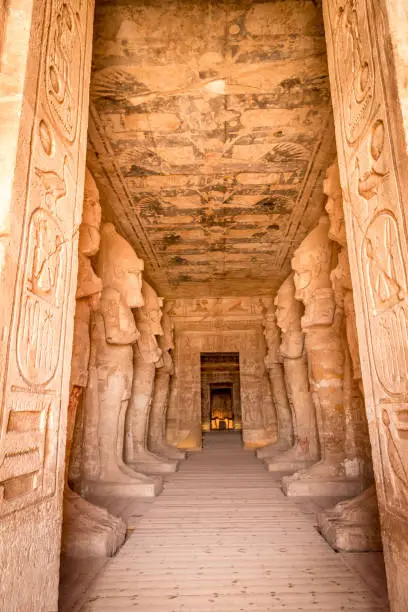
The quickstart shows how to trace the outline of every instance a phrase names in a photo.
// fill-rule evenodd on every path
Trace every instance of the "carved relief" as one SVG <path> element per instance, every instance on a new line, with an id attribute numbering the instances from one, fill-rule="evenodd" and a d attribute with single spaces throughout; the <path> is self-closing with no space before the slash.
<path id="1" fill-rule="evenodd" d="M 27 384 L 42 385 L 50 382 L 56 371 L 60 347 L 63 301 L 65 286 L 67 259 L 62 230 L 57 219 L 57 201 L 66 196 L 66 184 L 64 179 L 54 172 L 46 172 L 35 169 L 36 179 L 40 182 L 42 197 L 41 206 L 34 211 L 29 222 L 28 237 L 28 248 L 23 285 L 22 306 L 19 325 L 20 333 L 17 339 L 19 369 Z"/>
<path id="2" fill-rule="evenodd" d="M 60 411 L 69 396 L 67 374 L 71 351 L 69 316 L 74 307 L 76 273 L 70 270 L 75 265 L 77 245 L 76 232 L 80 217 L 83 184 L 77 163 L 83 156 L 85 142 L 83 136 L 87 118 L 87 109 L 82 109 L 85 62 L 89 67 L 89 54 L 86 48 L 90 9 L 89 3 L 81 3 L 75 11 L 69 4 L 49 1 L 43 7 L 44 40 L 36 39 L 42 50 L 38 57 L 39 80 L 32 79 L 36 89 L 33 106 L 25 119 L 32 125 L 30 144 L 23 143 L 21 156 L 27 156 L 29 163 L 20 192 L 26 203 L 21 211 L 21 241 L 18 254 L 15 289 L 8 297 L 13 304 L 13 323 L 10 330 L 4 373 L 4 384 L 0 426 L 0 514 L 4 515 L 26 507 L 54 494 L 58 482 L 63 486 L 57 466 L 64 463 L 57 458 L 64 451 L 60 438 Z"/>
<path id="3" fill-rule="evenodd" d="M 46 96 L 55 127 L 67 141 L 74 142 L 77 130 L 80 93 L 80 76 L 82 69 L 82 61 L 83 55 L 80 31 L 79 15 L 74 10 L 69 0 L 55 0 L 54 14 L 50 29 L 47 50 L 47 57 L 45 70 Z"/>
<path id="4" fill-rule="evenodd" d="M 369 26 L 368 22 L 365 16 L 366 6 L 365 0 L 347 0 L 344 4 L 337 1 L 337 19 L 334 36 L 335 40 L 342 52 L 336 54 L 336 66 L 338 77 L 344 87 L 342 99 L 342 108 L 346 138 L 350 144 L 356 142 L 365 129 L 369 120 L 374 101 L 374 90 L 375 86 L 373 61 L 370 49 L 371 44 Z"/>
<path id="5" fill-rule="evenodd" d="M 395 218 L 388 210 L 376 215 L 369 225 L 364 237 L 362 248 L 362 267 L 365 273 L 364 277 L 367 294 L 369 298 L 369 310 L 371 334 L 376 340 L 373 344 L 373 354 L 377 375 L 385 391 L 390 394 L 404 394 L 408 392 L 408 381 L 407 377 L 408 363 L 408 343 L 399 341 L 403 338 L 408 339 L 408 321 L 407 282 L 402 255 L 398 226 Z"/>
<path id="6" fill-rule="evenodd" d="M 407 176 L 403 169 L 407 167 L 407 134 L 402 120 L 400 90 L 403 71 L 394 48 L 395 30 L 406 28 L 405 12 L 400 13 L 403 23 L 390 25 L 395 17 L 393 2 L 353 2 L 359 26 L 362 55 L 370 68 L 373 100 L 357 127 L 358 139 L 348 140 L 343 137 L 348 133 L 346 110 L 349 103 L 347 94 L 350 77 L 347 70 L 340 68 L 338 58 L 342 58 L 343 47 L 347 47 L 348 33 L 337 30 L 338 18 L 330 2 L 324 4 L 334 112 L 338 127 L 336 131 L 342 184 L 345 195 L 345 212 L 364 387 L 380 513 L 383 518 L 383 538 L 391 603 L 395 610 L 403 610 L 407 597 L 405 564 L 399 561 L 407 556 L 406 532 L 408 523 L 406 493 L 408 487 L 406 432 L 406 412 L 407 392 L 406 377 L 408 337 L 406 300 L 408 251 L 406 227 L 406 204 L 408 196 Z"/>

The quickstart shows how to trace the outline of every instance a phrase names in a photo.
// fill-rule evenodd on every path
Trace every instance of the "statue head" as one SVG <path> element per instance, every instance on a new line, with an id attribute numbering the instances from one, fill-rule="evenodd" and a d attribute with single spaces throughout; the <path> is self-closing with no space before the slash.
<path id="1" fill-rule="evenodd" d="M 330 223 L 329 232 L 328 234 L 330 239 L 346 247 L 346 233 L 344 215 L 342 190 L 340 180 L 339 168 L 337 159 L 327 170 L 323 186 L 324 192 L 327 196 L 327 200 L 325 209 L 329 217 Z"/>
<path id="2" fill-rule="evenodd" d="M 82 219 L 81 225 L 79 231 L 79 251 L 88 257 L 95 255 L 99 248 L 100 240 L 101 208 L 99 198 L 99 192 L 93 177 L 88 168 L 86 168 L 84 196 Z"/>
<path id="3" fill-rule="evenodd" d="M 336 303 L 340 308 L 344 308 L 344 298 L 347 293 L 352 292 L 352 285 L 350 268 L 347 250 L 348 249 L 344 248 L 340 250 L 338 257 L 338 264 L 332 271 L 330 275 Z"/>
<path id="4" fill-rule="evenodd" d="M 330 224 L 327 215 L 320 216 L 318 224 L 308 235 L 303 241 L 296 251 L 292 260 L 292 267 L 294 271 L 295 298 L 302 301 L 305 305 L 314 297 L 316 290 L 331 288 L 330 274 L 332 261 L 332 246 L 329 240 L 328 233 Z"/>
<path id="5" fill-rule="evenodd" d="M 154 336 L 163 336 L 163 330 L 161 324 L 163 299 L 159 297 L 156 292 L 147 282 L 143 280 L 142 285 L 143 306 L 135 312 L 135 316 L 139 330 Z"/>
<path id="6" fill-rule="evenodd" d="M 86 169 L 85 187 L 82 220 L 79 230 L 78 261 L 78 277 L 77 284 L 76 299 L 90 298 L 89 304 L 92 309 L 96 309 L 98 305 L 100 294 L 102 290 L 102 281 L 95 273 L 89 258 L 97 253 L 100 245 L 100 236 L 101 208 L 99 202 L 99 193 L 91 173 Z"/>
<path id="7" fill-rule="evenodd" d="M 157 341 L 157 336 L 163 336 L 163 330 L 161 326 L 161 322 L 163 299 L 159 297 L 156 292 L 147 282 L 143 280 L 142 285 L 143 306 L 134 310 L 135 319 L 137 327 L 140 333 L 140 337 L 137 343 L 140 354 L 144 360 L 149 363 L 157 363 L 158 366 L 164 364 L 158 363 L 162 355 L 162 351 Z"/>
<path id="8" fill-rule="evenodd" d="M 302 303 L 295 298 L 294 272 L 292 272 L 285 280 L 280 287 L 277 292 L 275 300 L 276 316 L 277 324 L 283 333 L 295 330 L 299 331 L 301 329 L 300 322 L 304 311 Z"/>
<path id="9" fill-rule="evenodd" d="M 142 274 L 144 267 L 143 260 L 139 259 L 130 244 L 121 236 L 117 232 L 112 223 L 107 223 L 103 225 L 101 233 L 101 242 L 98 263 L 98 272 L 102 280 L 104 288 L 110 287 L 116 290 L 120 295 L 129 308 L 135 308 L 143 306 L 142 287 Z"/>
<path id="10" fill-rule="evenodd" d="M 159 340 L 159 345 L 161 349 L 165 352 L 174 349 L 174 324 L 166 309 L 163 314 L 161 324 L 163 330 L 163 334 Z"/>
<path id="11" fill-rule="evenodd" d="M 98 306 L 98 297 L 100 296 L 102 289 L 102 280 L 97 276 L 92 267 L 90 259 L 79 252 L 78 267 L 78 275 L 76 296 L 76 300 L 88 297 L 91 299 L 90 305 L 93 310 Z"/>
<path id="12" fill-rule="evenodd" d="M 263 321 L 263 327 L 264 335 L 266 342 L 268 350 L 268 356 L 269 360 L 275 361 L 279 361 L 279 348 L 281 340 L 280 335 L 280 330 L 276 323 L 275 309 L 273 305 L 270 305 L 266 311 Z"/>

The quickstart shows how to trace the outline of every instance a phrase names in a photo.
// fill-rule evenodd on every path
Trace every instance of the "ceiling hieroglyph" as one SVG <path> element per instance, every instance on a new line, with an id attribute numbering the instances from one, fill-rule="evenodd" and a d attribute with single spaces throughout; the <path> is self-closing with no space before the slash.
<path id="1" fill-rule="evenodd" d="M 288 273 L 293 251 L 316 221 L 323 207 L 322 175 L 335 154 L 324 35 L 320 3 L 315 0 L 223 1 L 215 2 L 160 0 L 110 2 L 97 2 L 96 12 L 88 159 L 101 191 L 102 202 L 109 207 L 118 227 L 145 260 L 147 275 L 165 297 L 186 297 L 264 294 L 275 289 Z"/>

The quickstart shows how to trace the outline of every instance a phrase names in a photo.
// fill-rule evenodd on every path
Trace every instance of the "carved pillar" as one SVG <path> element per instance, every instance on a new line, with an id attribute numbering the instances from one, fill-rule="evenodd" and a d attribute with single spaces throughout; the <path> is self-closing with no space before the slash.
<path id="1" fill-rule="evenodd" d="M 153 394 L 148 427 L 148 450 L 157 455 L 166 458 L 178 460 L 185 459 L 186 454 L 166 443 L 166 417 L 169 397 L 170 385 L 170 379 L 174 372 L 173 361 L 170 352 L 174 349 L 173 332 L 173 324 L 165 309 L 162 320 L 163 335 L 158 337 L 158 345 L 162 353 L 161 357 L 162 365 L 156 368 L 155 374 Z"/>
<path id="2" fill-rule="evenodd" d="M 76 295 L 76 307 L 74 325 L 74 339 L 71 369 L 71 393 L 68 408 L 67 444 L 66 455 L 66 481 L 64 491 L 62 549 L 66 555 L 83 557 L 94 556 L 112 556 L 125 540 L 126 526 L 124 521 L 109 514 L 106 510 L 92 504 L 75 493 L 68 485 L 68 470 L 78 405 L 81 399 L 82 393 L 87 384 L 90 352 L 90 311 L 98 308 L 102 285 L 101 279 L 94 274 L 89 257 L 95 256 L 99 249 L 100 238 L 99 229 L 101 217 L 101 210 L 99 202 L 99 194 L 91 174 L 87 169 L 86 175 L 83 213 L 79 236 L 79 257 L 78 280 Z M 82 432 L 77 430 L 77 434 L 80 438 Z"/>
<path id="3" fill-rule="evenodd" d="M 280 331 L 276 323 L 275 311 L 271 307 L 264 318 L 264 333 L 268 350 L 267 356 L 265 358 L 265 365 L 268 372 L 272 394 L 273 401 L 276 409 L 278 434 L 276 442 L 257 450 L 257 457 L 261 459 L 265 458 L 274 454 L 288 450 L 293 444 L 293 428 L 291 411 L 287 395 L 284 377 L 283 360 L 279 352 L 280 342 Z"/>
<path id="4" fill-rule="evenodd" d="M 162 351 L 158 345 L 156 336 L 163 336 L 163 330 L 160 322 L 162 315 L 161 308 L 164 302 L 144 280 L 142 286 L 143 306 L 135 310 L 135 318 L 140 334 L 133 351 L 133 380 L 126 426 L 126 462 L 143 472 L 151 474 L 170 473 L 176 471 L 178 465 L 177 461 L 161 458 L 148 450 L 148 438 L 149 418 L 153 396 L 153 392 L 156 369 L 163 366 Z"/>
<path id="5" fill-rule="evenodd" d="M 133 375 L 133 345 L 139 336 L 131 309 L 142 304 L 141 279 L 143 264 L 130 246 L 116 231 L 112 224 L 108 223 L 103 226 L 98 263 L 98 273 L 102 280 L 103 288 L 99 308 L 92 316 L 91 351 L 88 385 L 84 397 L 84 430 L 82 491 L 86 494 L 106 496 L 114 495 L 135 496 L 153 496 L 161 490 L 161 479 L 151 479 L 134 471 L 123 462 L 125 422 L 130 395 Z"/>
<path id="6" fill-rule="evenodd" d="M 295 297 L 303 301 L 306 310 L 301 322 L 302 329 L 305 333 L 309 368 L 309 377 L 316 410 L 321 456 L 321 460 L 311 467 L 284 478 L 282 482 L 284 492 L 288 495 L 319 495 L 323 496 L 338 495 L 351 496 L 360 493 L 362 489 L 360 479 L 349 478 L 345 469 L 345 420 L 343 380 L 344 376 L 344 349 L 342 339 L 343 313 L 336 310 L 333 291 L 330 278 L 333 256 L 333 246 L 328 237 L 329 221 L 327 216 L 322 216 L 317 226 L 305 239 L 295 253 L 292 263 L 296 290 Z"/>
<path id="7" fill-rule="evenodd" d="M 2 568 L 0 608 L 12 612 L 35 609 L 39 602 L 45 602 L 49 611 L 57 610 L 66 421 L 69 395 L 69 376 L 72 347 L 77 269 L 77 229 L 80 223 L 83 197 L 93 11 L 93 1 L 19 2 L 9 0 L 2 28 L 2 52 L 0 94 L 0 179 L 1 191 L 0 214 L 0 294 L 2 298 L 0 317 L 0 390 L 2 395 L 0 418 L 0 563 Z"/>
<path id="8" fill-rule="evenodd" d="M 211 392 L 210 383 L 206 374 L 202 372 L 201 380 L 202 398 L 202 416 L 201 414 L 202 430 L 205 431 L 210 431 L 211 427 Z"/>
<path id="9" fill-rule="evenodd" d="M 232 394 L 234 410 L 234 429 L 238 430 L 242 430 L 242 423 L 241 404 L 240 391 L 239 372 L 237 375 L 237 381 L 233 382 L 232 389 Z"/>
<path id="10" fill-rule="evenodd" d="M 337 550 L 357 551 L 378 550 L 382 549 L 376 493 L 373 482 L 371 452 L 361 376 L 361 367 L 357 337 L 356 322 L 343 211 L 343 201 L 337 160 L 327 171 L 324 187 L 328 199 L 326 206 L 330 221 L 329 238 L 341 245 L 338 266 L 330 273 L 337 307 L 345 313 L 346 327 L 343 340 L 346 357 L 344 386 L 345 390 L 346 436 L 345 446 L 346 456 L 346 471 L 360 477 L 366 492 L 356 498 L 339 503 L 333 508 L 319 513 L 318 522 L 320 530 L 331 546 Z"/>
<path id="11" fill-rule="evenodd" d="M 282 333 L 279 351 L 284 363 L 285 385 L 291 410 L 294 435 L 293 446 L 284 452 L 277 452 L 268 456 L 265 461 L 269 471 L 295 471 L 301 468 L 312 464 L 318 460 L 319 456 L 316 422 L 315 409 L 309 386 L 308 367 L 305 346 L 304 335 L 301 329 L 301 318 L 303 311 L 303 307 L 300 302 L 295 299 L 295 289 L 293 279 L 293 273 L 284 282 L 279 289 L 275 300 L 277 324 Z"/>
<path id="12" fill-rule="evenodd" d="M 407 376 L 408 350 L 408 308 L 407 304 L 408 250 L 407 230 L 408 164 L 406 65 L 406 34 L 408 27 L 408 15 L 405 2 L 385 0 L 357 2 L 338 3 L 325 2 L 325 21 L 341 183 L 344 196 L 344 210 L 366 405 L 380 514 L 390 600 L 393 612 L 402 612 L 408 608 L 408 587 L 406 576 L 408 561 L 408 458 L 407 444 L 408 380 Z"/>

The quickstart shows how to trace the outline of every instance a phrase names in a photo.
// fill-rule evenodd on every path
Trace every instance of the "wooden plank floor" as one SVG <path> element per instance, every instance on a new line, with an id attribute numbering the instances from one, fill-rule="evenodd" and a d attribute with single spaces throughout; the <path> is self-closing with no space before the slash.
<path id="1" fill-rule="evenodd" d="M 389 607 L 380 590 L 373 589 L 329 547 L 313 527 L 309 517 L 289 498 L 284 497 L 277 482 L 272 479 L 252 453 L 241 448 L 240 437 L 233 433 L 207 434 L 203 452 L 192 455 L 166 484 L 164 492 L 151 506 L 119 554 L 106 565 L 89 590 L 82 612 L 125 612 L 138 610 L 142 612 L 228 612 L 311 611 L 315 612 L 386 611 Z"/>

